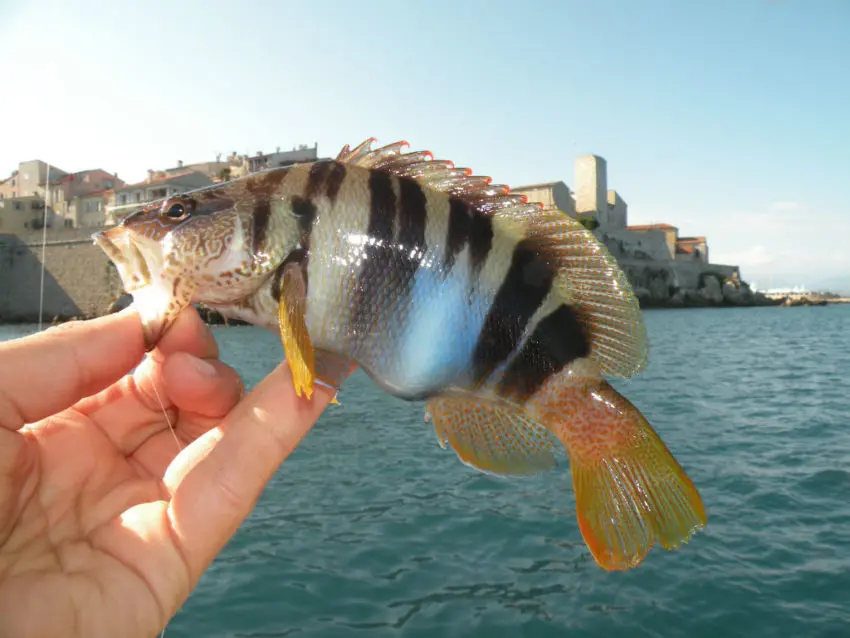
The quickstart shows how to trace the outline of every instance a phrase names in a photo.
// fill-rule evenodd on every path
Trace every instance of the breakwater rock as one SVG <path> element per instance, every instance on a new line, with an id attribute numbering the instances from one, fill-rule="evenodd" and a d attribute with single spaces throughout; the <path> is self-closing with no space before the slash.
<path id="1" fill-rule="evenodd" d="M 627 266 L 625 269 L 642 308 L 689 308 L 775 306 L 781 304 L 781 300 L 772 299 L 759 292 L 754 292 L 746 282 L 740 280 L 736 271 L 729 276 L 724 273 L 707 271 L 699 274 L 691 286 L 683 286 L 674 270 L 665 266 L 654 266 L 643 264 L 639 266 Z"/>

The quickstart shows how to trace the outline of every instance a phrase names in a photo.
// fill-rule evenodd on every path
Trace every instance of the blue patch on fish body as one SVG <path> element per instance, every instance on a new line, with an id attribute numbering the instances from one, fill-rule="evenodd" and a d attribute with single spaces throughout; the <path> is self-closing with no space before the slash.
<path id="1" fill-rule="evenodd" d="M 397 370 L 393 384 L 402 388 L 414 395 L 422 394 L 458 382 L 468 369 L 483 319 L 484 310 L 474 295 L 470 298 L 470 283 L 466 273 L 453 271 L 443 282 L 439 273 L 429 269 L 419 269 L 414 278 L 410 298 L 410 308 L 405 327 L 400 336 L 396 354 Z"/>

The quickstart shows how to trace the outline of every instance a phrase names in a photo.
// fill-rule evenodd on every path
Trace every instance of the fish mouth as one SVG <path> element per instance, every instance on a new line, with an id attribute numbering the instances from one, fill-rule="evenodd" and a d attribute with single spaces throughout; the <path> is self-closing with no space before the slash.
<path id="1" fill-rule="evenodd" d="M 106 254 L 116 267 L 125 291 L 130 294 L 151 284 L 152 278 L 147 261 L 136 243 L 122 227 L 115 227 L 92 235 L 93 240 Z"/>
<path id="2" fill-rule="evenodd" d="M 117 268 L 125 292 L 133 296 L 133 306 L 141 317 L 146 351 L 152 350 L 158 343 L 175 318 L 172 282 L 166 279 L 152 276 L 151 268 L 158 269 L 156 246 L 145 247 L 143 240 L 120 225 L 91 235 L 94 243 L 100 247 Z"/>

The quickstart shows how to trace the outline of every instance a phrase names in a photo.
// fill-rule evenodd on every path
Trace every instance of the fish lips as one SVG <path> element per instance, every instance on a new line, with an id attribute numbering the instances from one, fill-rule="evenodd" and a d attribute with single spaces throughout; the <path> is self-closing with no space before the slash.
<path id="1" fill-rule="evenodd" d="M 132 294 L 133 292 L 151 284 L 152 278 L 147 261 L 137 245 L 125 230 L 118 227 L 92 234 L 93 240 L 106 254 L 116 267 L 122 282 L 125 292 Z"/>
<path id="2" fill-rule="evenodd" d="M 146 351 L 152 350 L 158 343 L 174 319 L 173 313 L 168 313 L 172 300 L 171 282 L 153 278 L 151 272 L 151 267 L 137 241 L 122 227 L 115 227 L 92 235 L 93 241 L 102 249 L 117 268 L 125 292 L 133 296 L 133 304 L 142 321 Z M 152 267 L 156 267 L 155 260 Z"/>

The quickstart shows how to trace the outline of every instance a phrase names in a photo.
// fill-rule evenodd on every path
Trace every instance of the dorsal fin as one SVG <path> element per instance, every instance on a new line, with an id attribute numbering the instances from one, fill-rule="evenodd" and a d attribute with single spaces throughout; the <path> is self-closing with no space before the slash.
<path id="1" fill-rule="evenodd" d="M 448 160 L 436 160 L 430 151 L 401 152 L 409 143 L 401 141 L 376 149 L 370 149 L 376 138 L 370 138 L 351 151 L 347 144 L 340 152 L 336 161 L 366 168 L 385 171 L 395 176 L 412 178 L 434 189 L 457 197 L 475 209 L 479 214 L 492 215 L 505 210 L 510 210 L 512 215 L 537 213 L 543 208 L 541 203 L 529 203 L 526 195 L 510 194 L 510 188 L 505 185 L 494 185 L 490 177 L 473 175 L 471 169 L 455 167 L 454 163 Z"/>
<path id="2" fill-rule="evenodd" d="M 595 360 L 604 374 L 625 377 L 633 376 L 646 364 L 647 338 L 638 301 L 626 276 L 605 246 L 580 223 L 556 208 L 545 208 L 541 202 L 529 202 L 525 195 L 511 194 L 508 185 L 494 185 L 489 177 L 475 176 L 469 168 L 456 168 L 453 162 L 446 160 L 435 160 L 429 151 L 401 152 L 409 143 L 402 141 L 372 150 L 374 138 L 370 138 L 352 150 L 347 144 L 337 156 L 336 161 L 366 168 L 385 171 L 395 176 L 412 178 L 431 188 L 457 197 L 469 205 L 476 213 L 514 222 L 519 233 L 536 240 L 540 256 L 557 271 L 556 285 L 563 302 L 577 307 L 591 342 L 591 358 Z"/>

